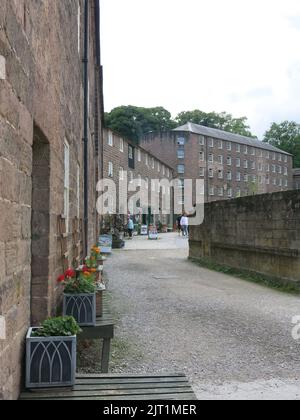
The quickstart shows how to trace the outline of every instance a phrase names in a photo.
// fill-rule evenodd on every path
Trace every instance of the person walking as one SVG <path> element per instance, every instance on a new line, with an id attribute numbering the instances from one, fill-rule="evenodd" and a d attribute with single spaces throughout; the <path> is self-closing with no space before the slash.
<path id="1" fill-rule="evenodd" d="M 128 221 L 128 225 L 127 227 L 129 235 L 129 238 L 132 239 L 133 237 L 134 224 L 132 218 L 130 217 Z"/>
<path id="2" fill-rule="evenodd" d="M 180 222 L 183 233 L 183 236 L 186 237 L 188 236 L 189 232 L 188 233 L 189 225 L 189 221 L 186 213 L 184 213 L 181 219 L 181 222 Z"/>
<path id="3" fill-rule="evenodd" d="M 182 215 L 180 215 L 176 220 L 177 228 L 177 230 L 179 234 L 179 237 L 182 231 L 181 223 Z"/>

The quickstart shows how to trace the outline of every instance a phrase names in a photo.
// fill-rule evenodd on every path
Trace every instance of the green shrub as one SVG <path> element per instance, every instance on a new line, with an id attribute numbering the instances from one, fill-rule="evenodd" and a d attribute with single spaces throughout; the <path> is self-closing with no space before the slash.
<path id="1" fill-rule="evenodd" d="M 73 317 L 60 317 L 56 318 L 52 318 L 45 321 L 41 326 L 41 328 L 34 332 L 33 337 L 64 337 L 73 336 L 78 334 L 82 331 L 79 326 Z"/>

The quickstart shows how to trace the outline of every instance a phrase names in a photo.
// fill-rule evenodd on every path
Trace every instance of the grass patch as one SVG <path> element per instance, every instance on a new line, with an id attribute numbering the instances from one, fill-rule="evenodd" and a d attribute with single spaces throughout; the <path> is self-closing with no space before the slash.
<path id="1" fill-rule="evenodd" d="M 190 261 L 204 268 L 210 269 L 210 270 L 225 274 L 270 288 L 274 289 L 280 292 L 296 295 L 300 295 L 300 284 L 293 284 L 292 282 L 288 282 L 284 283 L 279 279 L 275 277 L 268 276 L 250 271 L 231 267 L 224 265 L 218 264 L 206 259 L 201 259 L 189 258 Z"/>

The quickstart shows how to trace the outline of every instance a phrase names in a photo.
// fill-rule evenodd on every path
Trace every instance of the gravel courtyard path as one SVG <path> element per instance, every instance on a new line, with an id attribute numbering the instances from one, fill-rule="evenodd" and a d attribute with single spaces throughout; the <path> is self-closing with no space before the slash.
<path id="1" fill-rule="evenodd" d="M 113 372 L 143 373 L 184 372 L 190 379 L 199 398 L 238 399 L 248 398 L 261 399 L 300 398 L 300 342 L 292 339 L 292 318 L 300 314 L 300 297 L 285 294 L 222 274 L 203 269 L 188 261 L 187 241 L 172 234 L 166 234 L 160 241 L 152 242 L 144 238 L 137 238 L 127 243 L 126 250 L 116 251 L 105 265 L 113 298 L 113 307 L 120 320 L 116 330 L 115 358 L 113 362 Z"/>

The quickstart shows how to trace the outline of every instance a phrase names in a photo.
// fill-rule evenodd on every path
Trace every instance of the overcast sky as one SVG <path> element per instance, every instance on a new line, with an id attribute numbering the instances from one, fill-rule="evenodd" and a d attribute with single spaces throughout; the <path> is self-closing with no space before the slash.
<path id="1" fill-rule="evenodd" d="M 226 111 L 237 117 L 247 115 L 252 131 L 261 138 L 272 121 L 280 122 L 286 119 L 293 119 L 300 122 L 300 0 L 114 0 L 101 0 L 102 8 L 102 60 L 104 68 L 104 91 L 106 112 L 119 105 L 156 106 L 163 106 L 176 116 L 180 111 L 198 109 L 208 112 L 213 111 L 219 112 Z"/>

